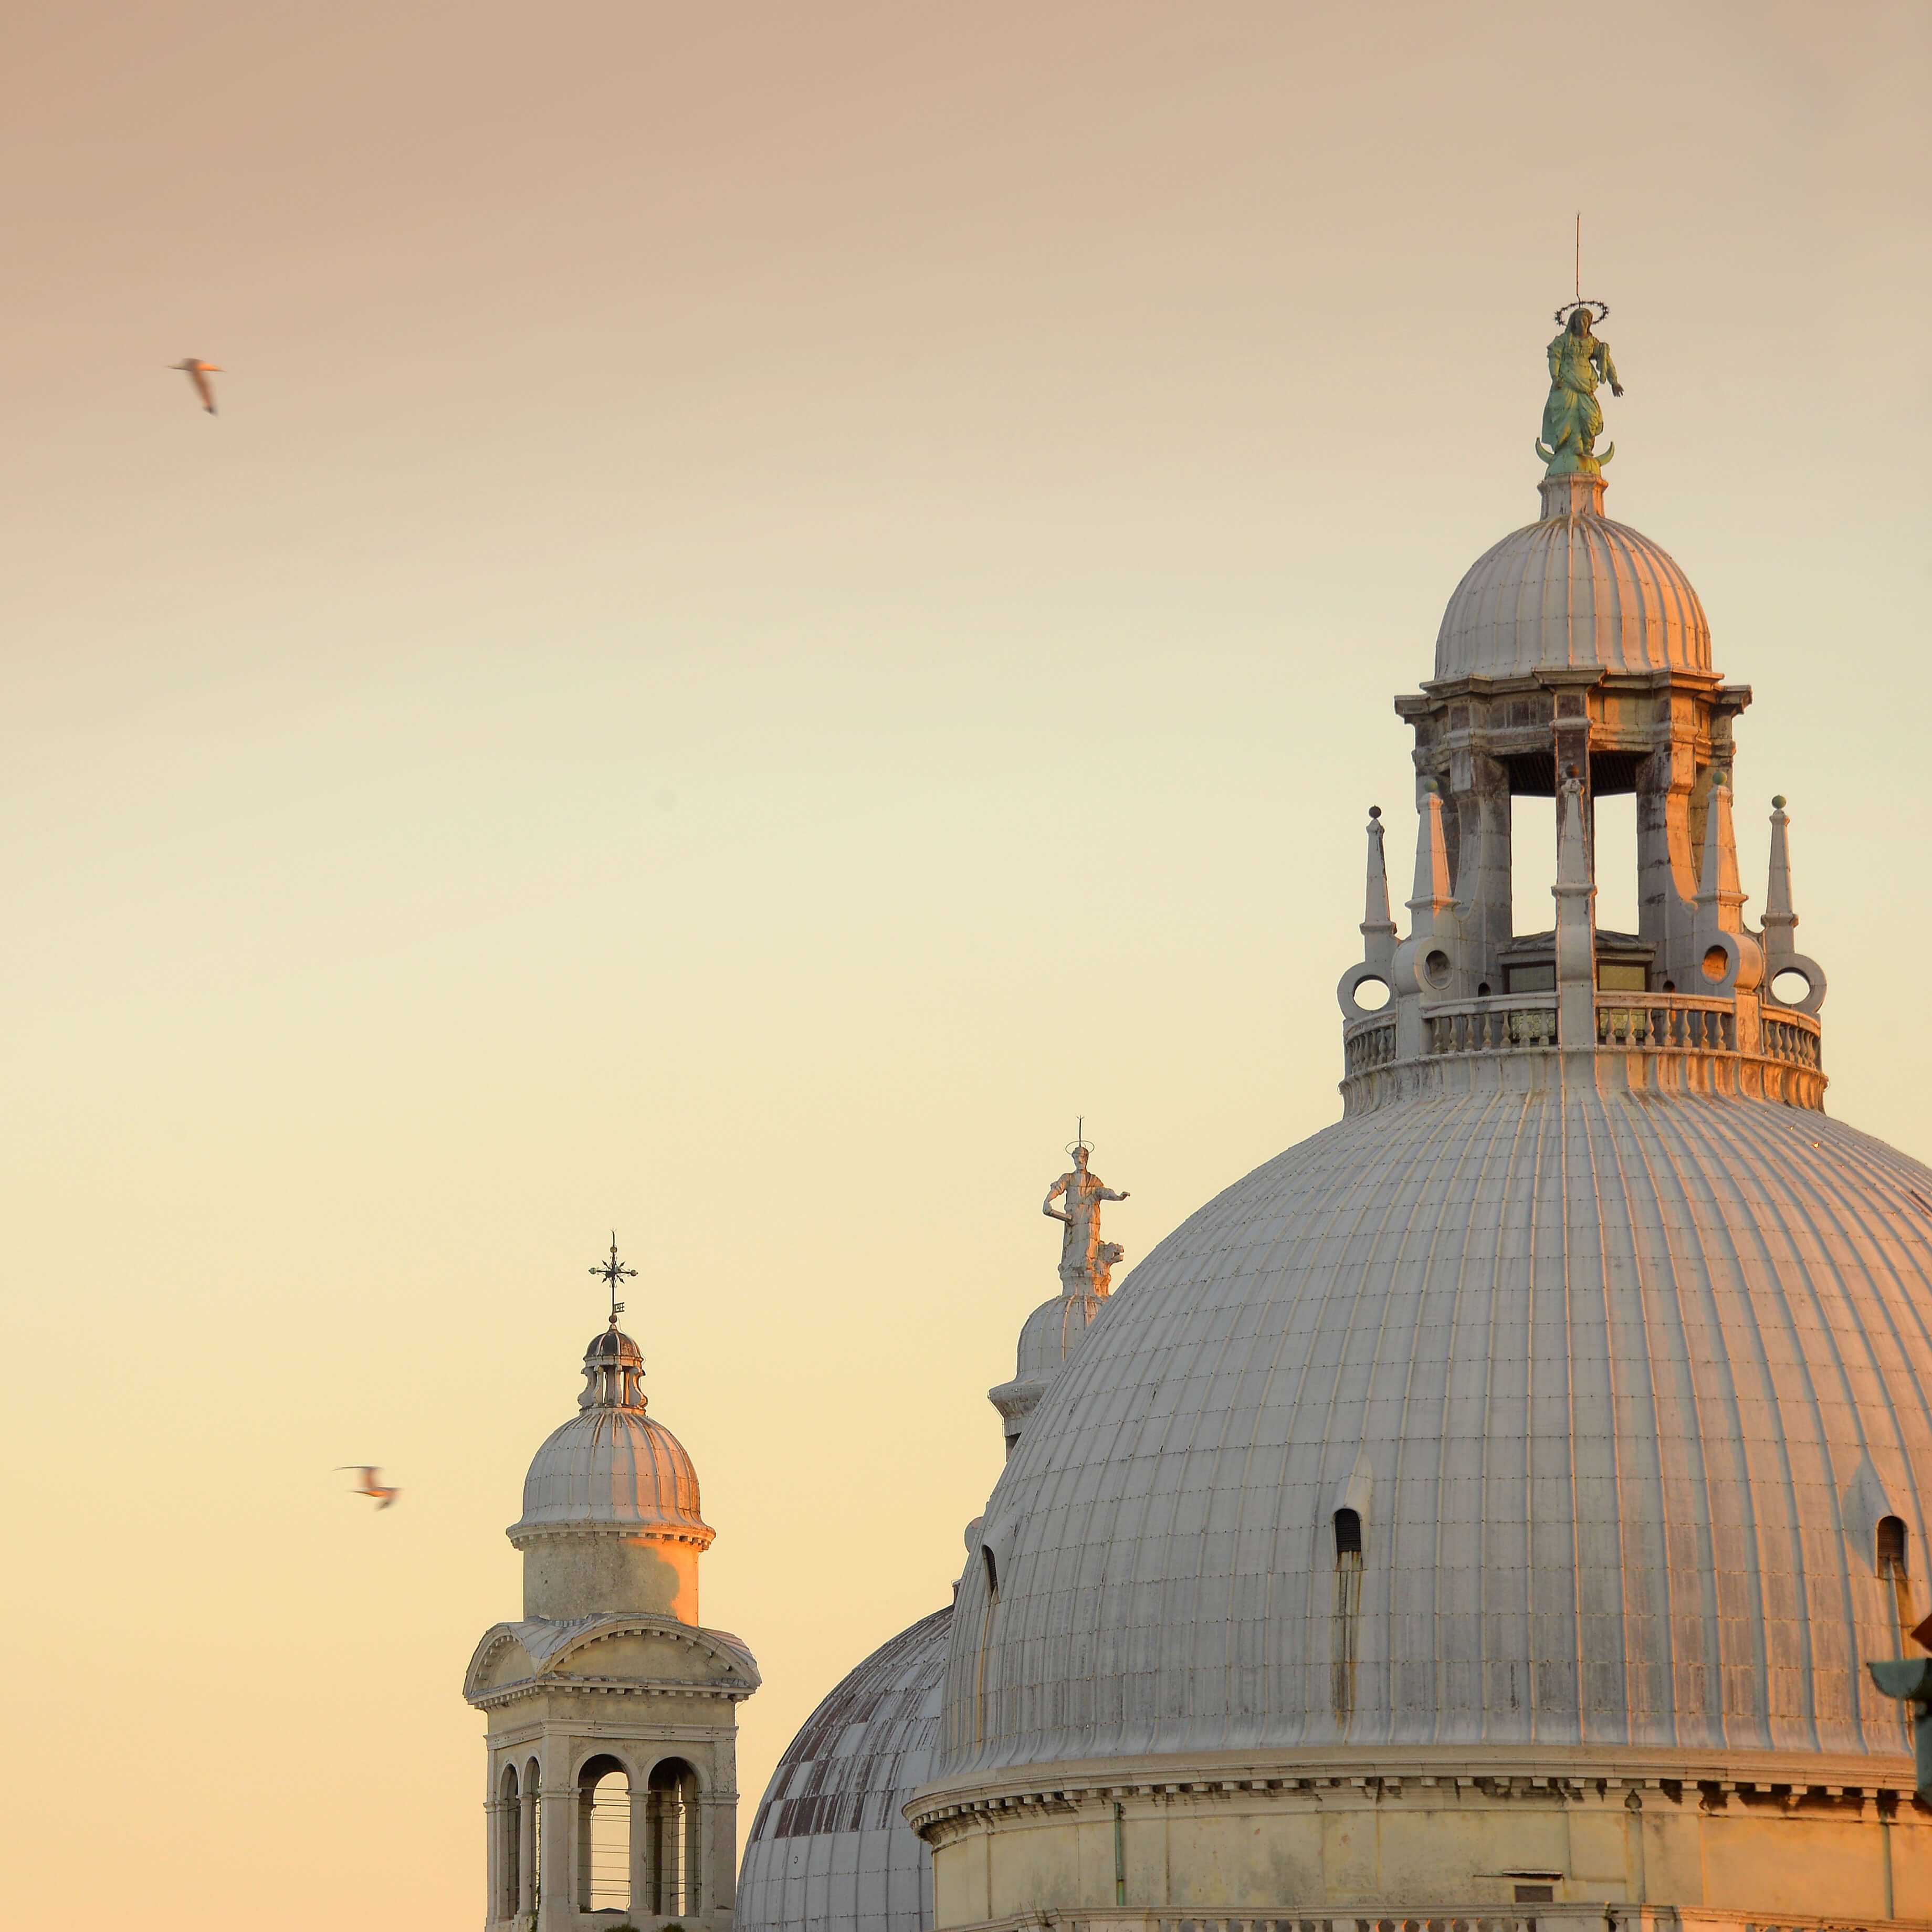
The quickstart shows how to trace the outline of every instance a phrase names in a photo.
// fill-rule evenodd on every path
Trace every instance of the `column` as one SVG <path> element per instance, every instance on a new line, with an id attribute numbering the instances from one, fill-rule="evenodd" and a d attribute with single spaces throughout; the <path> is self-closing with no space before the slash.
<path id="1" fill-rule="evenodd" d="M 640 1921 L 653 1912 L 654 1904 L 652 1894 L 650 1825 L 650 1803 L 646 1778 L 632 1772 L 630 1780 L 631 1797 L 629 1837 L 630 1913 L 633 1920 Z M 634 1749 L 632 1762 L 642 1762 L 645 1754 Z"/>
<path id="2" fill-rule="evenodd" d="M 1636 813 L 1639 864 L 1640 935 L 1656 950 L 1654 971 L 1676 982 L 1680 992 L 1692 991 L 1684 976 L 1694 966 L 1697 868 L 1691 841 L 1691 800 L 1698 775 L 1691 719 L 1678 718 L 1676 706 L 1695 701 L 1673 694 L 1670 739 L 1639 765 L 1636 783 Z"/>
<path id="3" fill-rule="evenodd" d="M 736 1792 L 735 1735 L 728 1732 L 717 1741 L 710 1754 L 709 1772 L 700 1797 L 704 1855 L 709 1868 L 701 1904 L 706 1914 L 719 1924 L 728 1924 L 735 1905 Z"/>
<path id="4" fill-rule="evenodd" d="M 542 1892 L 538 1922 L 539 1932 L 574 1932 L 576 1920 L 574 1826 L 578 1793 L 569 1784 L 554 1782 L 547 1772 L 538 1801 Z"/>
<path id="5" fill-rule="evenodd" d="M 1472 946 L 1467 961 L 1472 984 L 1486 978 L 1499 993 L 1499 949 L 1512 935 L 1511 798 L 1508 770 L 1499 760 L 1474 750 L 1456 754 L 1451 764 L 1452 804 L 1456 834 L 1451 856 L 1455 896 L 1464 908 L 1462 932 Z"/>
<path id="6" fill-rule="evenodd" d="M 492 1795 L 486 1802 L 488 1923 L 494 1925 L 508 1916 L 511 1903 L 507 1896 L 507 1868 L 506 1834 L 512 1827 L 513 1804 Z M 493 1762 L 488 1766 L 493 1791 L 497 1781 L 496 1768 Z"/>
<path id="7" fill-rule="evenodd" d="M 538 1810 L 537 1796 L 520 1778 L 518 1812 L 518 1844 L 517 1915 L 526 1917 L 535 1911 L 536 1904 L 537 1851 Z"/>

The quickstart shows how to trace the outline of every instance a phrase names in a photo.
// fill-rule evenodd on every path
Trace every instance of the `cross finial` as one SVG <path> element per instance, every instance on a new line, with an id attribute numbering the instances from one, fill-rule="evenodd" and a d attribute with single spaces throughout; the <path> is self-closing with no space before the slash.
<path id="1" fill-rule="evenodd" d="M 610 1328 L 615 1329 L 619 1316 L 624 1312 L 625 1304 L 617 1298 L 617 1289 L 622 1280 L 636 1276 L 636 1269 L 620 1264 L 614 1229 L 608 1261 L 590 1268 L 589 1273 L 604 1280 L 609 1286 L 611 1298 Z"/>

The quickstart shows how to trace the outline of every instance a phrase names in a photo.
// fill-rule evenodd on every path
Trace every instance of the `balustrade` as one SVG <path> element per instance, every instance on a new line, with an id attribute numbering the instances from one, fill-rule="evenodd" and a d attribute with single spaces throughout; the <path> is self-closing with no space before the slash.
<path id="1" fill-rule="evenodd" d="M 1734 1054 L 1738 1051 L 1736 1008 L 1729 1001 L 1673 994 L 1650 994 L 1641 998 L 1598 996 L 1595 1015 L 1597 1046 L 1642 1051 Z M 1555 1047 L 1560 1043 L 1557 1005 L 1548 994 L 1446 1003 L 1425 1008 L 1426 1050 L 1432 1057 Z M 1822 1070 L 1820 1029 L 1816 1018 L 1788 1010 L 1764 1010 L 1760 1017 L 1758 1052 L 1763 1057 L 1813 1071 Z M 1351 1077 L 1394 1064 L 1397 1058 L 1397 1025 L 1391 1013 L 1351 1025 L 1345 1033 L 1345 1073 Z"/>
<path id="2" fill-rule="evenodd" d="M 967 1932 L 1603 1932 L 1606 1910 L 1600 1904 L 1539 1903 L 1533 1911 L 1502 1904 L 1403 1910 L 1384 1906 L 1298 1911 L 1292 1907 L 1238 1915 L 1126 1907 L 1042 1911 L 1006 1919 L 982 1922 Z M 1639 1906 L 1630 1915 L 1639 1924 L 1651 1915 Z"/>
<path id="3" fill-rule="evenodd" d="M 1766 1056 L 1816 1070 L 1822 1070 L 1821 1036 L 1817 1022 L 1808 1016 L 1775 1016 L 1766 1012 L 1760 1021 L 1762 1048 Z"/>
<path id="4" fill-rule="evenodd" d="M 1394 1064 L 1396 1056 L 1396 1029 L 1393 1018 L 1373 1022 L 1349 1031 L 1345 1036 L 1345 1074 L 1352 1077 L 1378 1066 Z"/>
<path id="5" fill-rule="evenodd" d="M 1504 1000 L 1459 1003 L 1449 1009 L 1435 1009 L 1425 1014 L 1430 1028 L 1430 1051 L 1434 1054 L 1552 1046 L 1558 1042 L 1558 1016 L 1555 1004 L 1541 1002 L 1526 1005 Z"/>
<path id="6" fill-rule="evenodd" d="M 1641 1002 L 1598 1000 L 1597 1011 L 1598 1044 L 1709 1052 L 1737 1051 L 1735 1009 L 1728 1003 L 1665 995 L 1650 995 Z"/>

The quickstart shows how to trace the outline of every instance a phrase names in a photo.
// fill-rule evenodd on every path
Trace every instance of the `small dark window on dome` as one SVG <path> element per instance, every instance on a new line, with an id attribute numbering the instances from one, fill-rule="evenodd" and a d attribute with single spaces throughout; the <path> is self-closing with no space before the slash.
<path id="1" fill-rule="evenodd" d="M 1906 1529 L 1903 1520 L 1894 1516 L 1882 1517 L 1876 1527 L 1876 1570 L 1881 1577 L 1894 1574 L 1901 1576 L 1906 1574 Z"/>
<path id="2" fill-rule="evenodd" d="M 981 1551 L 989 1595 L 996 1600 L 998 1595 L 998 1568 L 994 1553 L 992 1548 L 982 1544 Z"/>
<path id="3" fill-rule="evenodd" d="M 1348 1556 L 1360 1557 L 1363 1551 L 1360 1514 L 1353 1509 L 1345 1508 L 1336 1510 L 1334 1520 L 1337 1562 Z"/>

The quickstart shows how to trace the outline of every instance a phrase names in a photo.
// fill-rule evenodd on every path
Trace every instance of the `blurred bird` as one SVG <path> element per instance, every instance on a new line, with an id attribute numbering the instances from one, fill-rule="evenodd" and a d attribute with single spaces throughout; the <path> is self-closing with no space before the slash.
<path id="1" fill-rule="evenodd" d="M 362 1486 L 354 1492 L 378 1499 L 379 1510 L 389 1507 L 400 1493 L 400 1487 L 384 1486 L 378 1480 L 380 1473 L 380 1468 L 370 1466 L 338 1466 L 338 1469 L 353 1469 L 362 1477 Z"/>
<path id="2" fill-rule="evenodd" d="M 212 386 L 208 378 L 212 373 L 224 373 L 220 366 L 211 364 L 196 358 L 190 357 L 169 368 L 182 371 L 189 375 L 206 411 L 209 413 L 218 412 Z"/>

